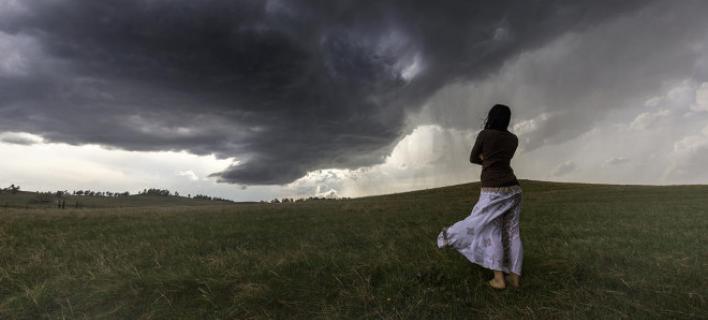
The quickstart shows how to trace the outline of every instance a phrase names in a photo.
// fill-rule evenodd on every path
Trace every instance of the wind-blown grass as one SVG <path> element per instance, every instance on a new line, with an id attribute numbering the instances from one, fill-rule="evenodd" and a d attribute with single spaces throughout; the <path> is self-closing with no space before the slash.
<path id="1" fill-rule="evenodd" d="M 691 319 L 708 317 L 708 249 L 708 186 L 645 187 L 547 183 L 522 180 L 524 195 L 521 227 L 525 253 L 523 288 L 494 291 L 485 285 L 489 272 L 469 263 L 454 250 L 438 250 L 434 242 L 440 228 L 466 216 L 476 201 L 479 185 L 471 184 L 393 195 L 347 200 L 255 205 L 65 210 L 0 209 L 0 319 L 271 319 L 385 318 L 390 319 L 512 319 L 516 318 L 547 319 Z"/>

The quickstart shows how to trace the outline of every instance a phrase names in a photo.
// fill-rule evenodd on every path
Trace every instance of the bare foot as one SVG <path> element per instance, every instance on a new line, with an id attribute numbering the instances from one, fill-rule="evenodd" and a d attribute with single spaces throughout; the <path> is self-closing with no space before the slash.
<path id="1" fill-rule="evenodd" d="M 491 279 L 488 283 L 492 288 L 497 289 L 505 289 L 506 287 L 506 282 L 505 284 L 504 280 L 499 280 L 495 278 Z"/>
<path id="2" fill-rule="evenodd" d="M 510 285 L 514 288 L 519 288 L 520 286 L 520 276 L 516 274 L 512 273 L 509 275 L 509 279 Z"/>

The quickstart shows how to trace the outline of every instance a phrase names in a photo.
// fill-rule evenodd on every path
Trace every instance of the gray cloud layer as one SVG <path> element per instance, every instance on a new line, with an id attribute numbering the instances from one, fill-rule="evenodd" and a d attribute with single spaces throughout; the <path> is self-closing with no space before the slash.
<path id="1" fill-rule="evenodd" d="M 642 107 L 645 101 L 681 81 L 690 80 L 700 83 L 708 80 L 705 45 L 708 41 L 708 21 L 703 17 L 708 7 L 708 3 L 699 1 L 658 1 L 580 32 L 569 32 L 537 50 L 528 51 L 507 63 L 500 71 L 485 79 L 448 87 L 439 91 L 429 102 L 425 112 L 425 122 L 437 123 L 449 128 L 469 128 L 471 123 L 480 123 L 489 105 L 498 102 L 509 103 L 513 108 L 523 148 L 528 152 L 548 144 L 556 144 L 575 138 L 601 124 L 623 122 L 635 117 L 636 107 Z M 668 111 L 649 113 L 635 120 L 631 126 L 648 129 L 656 118 L 666 117 Z M 686 127 L 687 123 L 699 120 L 700 116 L 694 115 L 679 124 Z"/>
<path id="2" fill-rule="evenodd" d="M 187 150 L 194 153 L 238 158 L 242 162 L 216 174 L 224 182 L 247 184 L 286 184 L 304 175 L 307 171 L 322 168 L 353 168 L 379 163 L 404 132 L 406 115 L 419 109 L 426 99 L 445 85 L 460 81 L 481 78 L 497 70 L 505 61 L 570 31 L 582 29 L 641 8 L 648 1 L 534 1 L 498 1 L 493 3 L 478 1 L 380 1 L 366 5 L 357 1 L 156 1 L 138 0 L 104 1 L 25 1 L 8 3 L 0 14 L 0 48 L 12 48 L 19 58 L 0 60 L 0 131 L 20 131 L 38 134 L 48 140 L 77 144 L 94 143 L 134 150 Z"/>

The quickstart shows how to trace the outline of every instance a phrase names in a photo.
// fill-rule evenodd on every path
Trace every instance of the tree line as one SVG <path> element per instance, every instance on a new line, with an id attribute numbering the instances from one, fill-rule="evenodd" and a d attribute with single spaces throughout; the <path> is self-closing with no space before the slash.
<path id="1" fill-rule="evenodd" d="M 6 188 L 0 188 L 0 193 L 7 192 L 12 193 L 10 194 L 15 194 L 20 191 L 20 187 L 18 184 L 17 186 L 13 184 L 12 185 Z"/>
<path id="2" fill-rule="evenodd" d="M 131 193 L 127 191 L 122 192 L 102 191 L 90 190 L 75 190 L 71 191 L 65 190 L 60 190 L 53 192 L 36 192 L 36 194 L 44 196 L 54 196 L 57 198 L 62 198 L 66 196 L 91 197 L 97 197 L 114 198 L 131 196 Z M 146 188 L 135 195 L 142 196 L 178 197 L 181 196 L 179 192 L 166 189 L 154 188 Z M 227 199 L 200 194 L 198 194 L 193 197 L 189 193 L 186 198 L 199 200 L 222 201 L 233 202 Z M 21 190 L 19 185 L 12 184 L 11 186 L 4 188 L 0 188 L 0 193 L 7 192 L 7 193 L 16 194 Z"/>
<path id="3" fill-rule="evenodd" d="M 69 195 L 75 196 L 96 197 L 105 197 L 110 198 L 127 197 L 131 195 L 129 191 L 121 192 L 85 190 L 75 190 L 70 192 L 66 190 L 53 192 L 38 192 L 38 194 L 45 195 L 53 195 L 58 198 L 62 198 Z M 339 197 L 335 198 L 329 197 L 320 197 L 313 196 L 304 198 L 276 198 L 270 201 L 260 201 L 260 203 L 269 203 L 273 204 L 292 203 L 310 201 L 321 201 L 348 200 L 348 197 Z M 180 197 L 180 193 L 176 191 L 173 192 L 167 189 L 153 188 L 146 188 L 136 194 L 141 195 L 167 197 Z M 227 199 L 200 194 L 193 195 L 189 194 L 185 198 L 200 200 L 219 201 L 234 202 Z M 11 186 L 0 189 L 0 193 L 7 192 L 14 194 L 20 191 L 20 186 L 12 184 Z"/>
<path id="4" fill-rule="evenodd" d="M 180 193 L 176 191 L 172 192 L 166 189 L 151 188 L 149 189 L 145 189 L 141 192 L 138 193 L 138 195 L 147 195 L 167 197 L 180 197 Z M 200 194 L 197 194 L 193 196 L 191 194 L 187 194 L 186 198 L 192 199 L 203 200 L 218 201 L 222 201 L 233 202 L 227 199 Z"/>
<path id="5" fill-rule="evenodd" d="M 311 201 L 327 201 L 348 200 L 352 198 L 346 197 L 339 197 L 335 198 L 331 197 L 318 197 L 314 196 L 314 197 L 310 196 L 312 197 L 300 198 L 295 199 L 293 198 L 282 198 L 280 199 L 276 198 L 272 200 L 269 202 L 264 201 L 260 201 L 260 203 L 282 204 L 287 203 L 293 203 Z"/>

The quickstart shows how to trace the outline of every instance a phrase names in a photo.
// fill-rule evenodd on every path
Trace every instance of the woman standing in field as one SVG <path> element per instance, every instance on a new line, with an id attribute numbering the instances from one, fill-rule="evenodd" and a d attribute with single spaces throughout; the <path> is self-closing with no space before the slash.
<path id="1" fill-rule="evenodd" d="M 509 274 L 509 282 L 514 287 L 519 287 L 523 258 L 523 249 L 520 235 L 519 222 L 521 206 L 522 191 L 511 167 L 510 162 L 518 145 L 518 138 L 507 129 L 510 121 L 511 112 L 508 106 L 497 104 L 492 107 L 488 114 L 484 129 L 478 134 L 470 156 L 470 162 L 482 165 L 481 180 L 481 190 L 479 199 L 468 217 L 442 230 L 437 239 L 438 248 L 450 246 L 456 249 L 470 261 L 483 267 L 494 271 L 494 278 L 488 282 L 490 286 L 497 289 L 506 288 L 504 273 Z"/>

